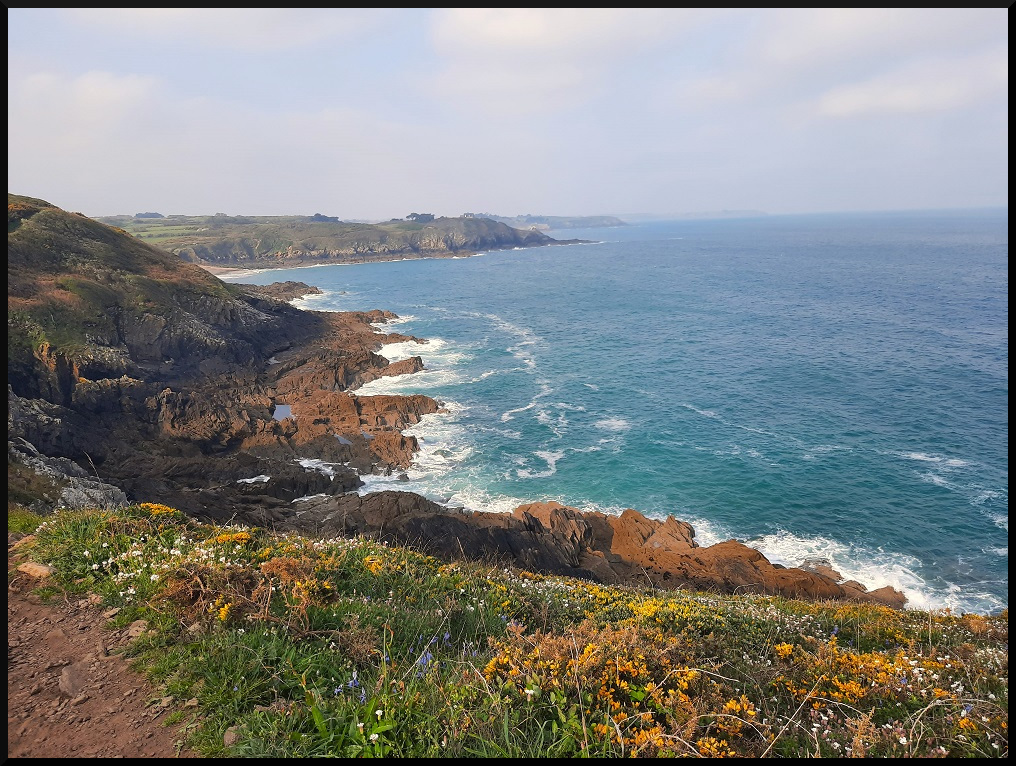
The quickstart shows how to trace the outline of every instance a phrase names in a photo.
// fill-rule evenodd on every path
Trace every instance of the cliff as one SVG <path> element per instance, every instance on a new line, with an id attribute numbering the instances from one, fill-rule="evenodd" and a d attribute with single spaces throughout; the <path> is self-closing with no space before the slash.
<path id="1" fill-rule="evenodd" d="M 445 217 L 392 221 L 375 224 L 344 222 L 324 215 L 278 217 L 176 216 L 158 219 L 116 217 L 99 220 L 122 228 L 143 241 L 149 241 L 189 262 L 207 266 L 268 268 L 333 262 L 348 263 L 427 257 L 449 257 L 491 250 L 544 246 L 568 243 L 535 231 L 523 231 L 494 220 L 472 217 Z"/>

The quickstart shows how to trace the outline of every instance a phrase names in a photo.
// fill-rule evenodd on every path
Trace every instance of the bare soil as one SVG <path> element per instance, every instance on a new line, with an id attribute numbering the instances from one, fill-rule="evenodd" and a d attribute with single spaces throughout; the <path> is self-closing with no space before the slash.
<path id="1" fill-rule="evenodd" d="M 117 632 L 109 628 L 110 613 L 97 603 L 98 598 L 73 598 L 44 603 L 33 591 L 39 587 L 41 578 L 16 570 L 25 560 L 12 551 L 9 537 L 8 572 L 8 757 L 104 757 L 145 758 L 198 757 L 195 753 L 182 747 L 184 723 L 194 717 L 188 714 L 177 726 L 165 726 L 165 720 L 172 710 L 196 708 L 195 701 L 173 701 L 132 670 L 121 652 L 146 626 L 139 624 Z"/>

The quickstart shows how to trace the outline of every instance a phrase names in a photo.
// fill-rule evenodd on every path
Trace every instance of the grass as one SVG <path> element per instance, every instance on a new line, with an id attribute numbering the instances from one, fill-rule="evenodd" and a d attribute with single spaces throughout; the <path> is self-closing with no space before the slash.
<path id="1" fill-rule="evenodd" d="M 146 618 L 152 630 L 129 646 L 135 664 L 177 701 L 173 722 L 188 721 L 189 745 L 207 757 L 848 757 L 1008 757 L 1007 611 L 995 616 L 895 610 L 871 605 L 803 602 L 777 598 L 618 588 L 475 563 L 451 563 L 368 539 L 315 540 L 258 529 L 202 525 L 165 506 L 146 503 L 114 511 L 63 512 L 46 519 L 26 548 L 34 559 L 56 566 L 55 584 L 74 593 L 95 592 L 118 611 L 115 626 Z"/>

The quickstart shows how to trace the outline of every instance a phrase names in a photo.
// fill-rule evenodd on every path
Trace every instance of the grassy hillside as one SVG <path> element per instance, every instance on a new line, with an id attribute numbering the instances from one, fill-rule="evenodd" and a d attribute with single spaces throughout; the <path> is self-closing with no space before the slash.
<path id="1" fill-rule="evenodd" d="M 235 358 L 251 358 L 274 340 L 276 319 L 257 308 L 265 305 L 166 250 L 148 244 L 122 230 L 58 208 L 42 200 L 8 194 L 8 378 L 18 394 L 35 397 L 43 394 L 55 402 L 68 395 L 75 378 L 101 379 L 144 375 L 144 366 L 159 367 L 170 357 L 176 365 L 188 354 L 196 361 L 219 354 Z"/>
<path id="2" fill-rule="evenodd" d="M 320 216 L 279 216 L 257 217 L 216 215 L 212 216 L 173 216 L 165 218 L 144 218 L 121 216 L 99 219 L 108 224 L 120 227 L 134 236 L 177 254 L 188 261 L 220 266 L 285 265 L 309 259 L 356 260 L 450 254 L 500 248 L 537 246 L 557 243 L 554 239 L 535 231 L 520 231 L 503 223 L 481 218 L 427 218 L 423 220 L 395 220 L 376 224 L 344 222 Z"/>
<path id="3" fill-rule="evenodd" d="M 69 213 L 41 200 L 9 194 L 8 264 L 9 358 L 23 354 L 26 347 L 47 344 L 57 352 L 76 353 L 90 345 L 116 345 L 118 341 L 117 315 L 123 312 L 170 314 L 183 303 L 196 303 L 206 297 L 230 300 L 236 291 L 200 268 L 183 264 L 171 254 L 144 244 L 122 230 L 103 225 L 77 213 Z"/>
<path id="4" fill-rule="evenodd" d="M 501 566 L 447 562 L 366 539 L 313 540 L 248 528 L 204 526 L 163 505 L 144 503 L 126 509 L 56 514 L 17 552 L 57 569 L 41 593 L 51 599 L 91 592 L 115 609 L 114 628 L 145 619 L 149 630 L 130 645 L 129 654 L 177 703 L 168 723 L 191 723 L 191 745 L 209 757 L 724 757 L 1007 757 L 1007 611 L 996 617 L 894 610 L 870 605 L 808 603 L 775 598 L 605 587 L 567 578 L 539 576 Z M 29 526 L 23 513 L 13 515 L 20 528 Z"/>

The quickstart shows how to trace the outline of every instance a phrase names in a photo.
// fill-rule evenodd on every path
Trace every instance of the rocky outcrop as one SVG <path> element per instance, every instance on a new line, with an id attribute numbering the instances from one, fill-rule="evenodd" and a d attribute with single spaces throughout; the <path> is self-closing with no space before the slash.
<path id="1" fill-rule="evenodd" d="M 901 608 L 906 602 L 902 594 L 889 587 L 870 592 L 855 582 L 841 584 L 825 574 L 771 564 L 760 552 L 733 540 L 702 548 L 696 543 L 691 525 L 674 519 L 653 520 L 630 508 L 618 516 L 583 511 L 556 503 L 532 503 L 519 506 L 510 514 L 477 512 L 444 507 L 413 493 L 387 491 L 363 496 L 342 496 L 307 500 L 296 514 L 280 522 L 280 527 L 316 535 L 372 535 L 396 544 L 409 545 L 446 558 L 472 558 L 512 564 L 536 572 L 580 577 L 611 584 L 649 585 L 669 589 L 680 588 L 723 593 L 756 593 L 814 600 L 857 600 Z"/>
<path id="2" fill-rule="evenodd" d="M 31 443 L 16 437 L 8 442 L 9 486 L 17 481 L 17 477 L 11 477 L 11 465 L 22 466 L 28 469 L 38 478 L 48 481 L 55 491 L 48 496 L 43 494 L 27 505 L 38 513 L 48 513 L 58 509 L 112 508 L 127 505 L 129 501 L 125 493 L 119 488 L 88 474 L 81 466 L 66 458 L 51 458 L 40 454 Z"/>

